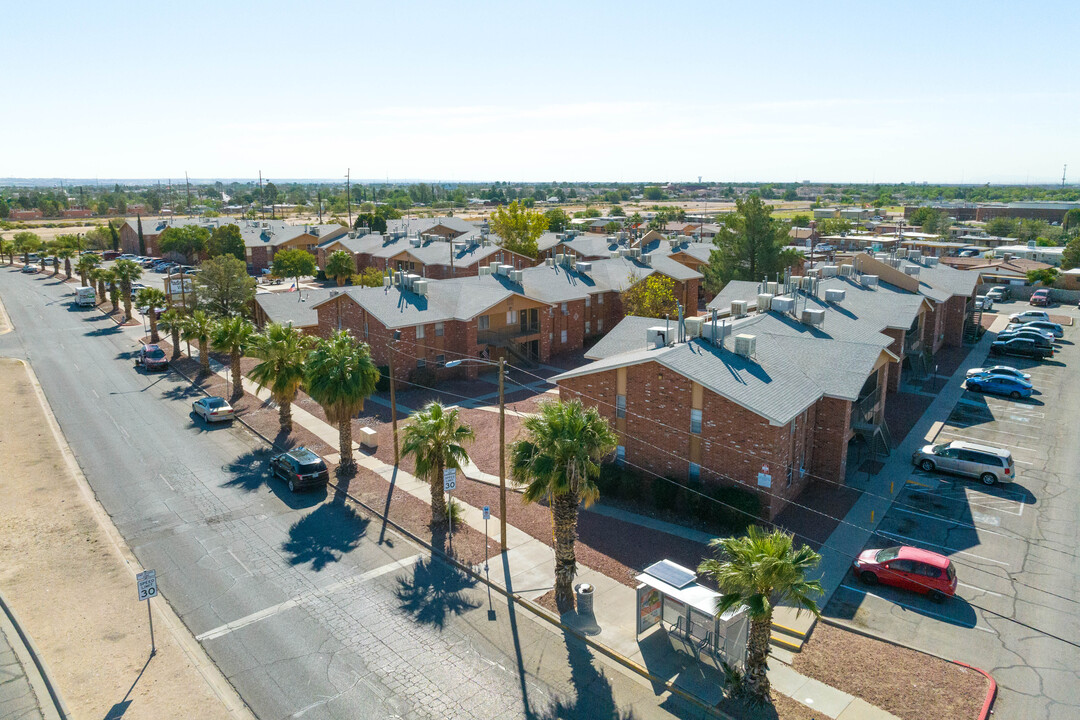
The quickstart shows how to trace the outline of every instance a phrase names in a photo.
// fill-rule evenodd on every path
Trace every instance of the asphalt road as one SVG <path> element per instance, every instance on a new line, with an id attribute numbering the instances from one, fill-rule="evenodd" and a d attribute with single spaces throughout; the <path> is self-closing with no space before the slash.
<path id="1" fill-rule="evenodd" d="M 655 697 L 651 687 L 482 589 L 371 518 L 326 493 L 294 495 L 268 477 L 265 445 L 240 426 L 209 428 L 194 420 L 189 407 L 195 396 L 179 375 L 144 375 L 132 367 L 138 329 L 120 329 L 96 310 L 72 307 L 73 286 L 1 267 L 0 296 L 16 330 L 0 338 L 0 354 L 30 360 L 63 431 L 98 498 L 144 567 L 157 569 L 160 590 L 256 714 L 262 718 L 395 718 L 698 717 L 680 701 Z"/>
<path id="2" fill-rule="evenodd" d="M 1080 327 L 1067 327 L 1053 359 L 1041 362 L 1014 358 L 988 358 L 985 364 L 1008 364 L 1030 373 L 1037 393 L 1025 401 L 966 391 L 945 422 L 937 442 L 964 440 L 1011 449 L 1016 461 L 1017 482 L 988 488 L 975 480 L 912 469 L 910 477 L 867 548 L 907 543 L 949 555 L 956 567 L 959 584 L 956 597 L 940 604 L 918 595 L 888 587 L 864 585 L 850 572 L 825 613 L 850 620 L 887 637 L 983 668 L 996 677 L 1000 690 L 994 718 L 1025 720 L 1062 720 L 1080 718 L 1080 648 L 1070 643 L 1080 643 L 1080 446 L 1076 441 L 1076 416 L 1080 393 Z M 999 308 L 1002 313 L 1027 309 L 1026 304 L 1008 302 Z M 1050 313 L 1077 316 L 1076 308 L 1052 308 Z"/>

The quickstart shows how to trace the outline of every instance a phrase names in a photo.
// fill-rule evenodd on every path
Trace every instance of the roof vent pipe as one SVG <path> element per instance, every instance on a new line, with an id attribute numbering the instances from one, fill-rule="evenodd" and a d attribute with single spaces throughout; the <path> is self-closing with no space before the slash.
<path id="1" fill-rule="evenodd" d="M 681 304 L 677 302 L 678 322 L 678 342 L 682 343 L 686 341 L 685 332 L 685 325 L 684 321 L 683 308 Z"/>

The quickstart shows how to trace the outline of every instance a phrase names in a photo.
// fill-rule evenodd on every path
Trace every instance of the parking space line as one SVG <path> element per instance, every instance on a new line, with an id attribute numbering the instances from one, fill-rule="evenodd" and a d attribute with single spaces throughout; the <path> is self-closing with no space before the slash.
<path id="1" fill-rule="evenodd" d="M 985 431 L 1027 439 L 1041 439 L 1040 436 L 1014 432 L 1005 430 L 1001 430 L 991 427 L 981 426 L 971 426 L 963 428 L 949 425 L 948 429 L 943 429 L 943 434 L 947 434 L 958 435 L 949 431 L 953 430 L 961 431 L 966 430 L 972 430 Z M 1031 425 L 1025 425 L 1025 428 L 1031 429 Z M 1003 421 L 994 421 L 998 423 Z M 1017 425 L 1022 423 L 1013 423 Z"/>
<path id="2" fill-rule="evenodd" d="M 920 614 L 929 616 L 955 624 L 957 620 L 941 614 L 934 613 L 912 605 L 908 605 L 860 588 L 856 588 L 842 583 L 840 587 L 859 594 L 877 597 L 893 605 L 914 611 Z M 970 628 L 993 634 L 997 634 L 994 630 L 976 624 Z"/>
<path id="3" fill-rule="evenodd" d="M 945 523 L 962 526 L 967 526 L 976 522 L 973 518 L 973 523 L 959 521 L 948 518 L 910 510 L 906 510 L 902 508 L 897 507 L 892 510 L 903 513 L 920 516 L 933 520 Z M 997 525 L 1000 523 L 988 522 L 983 522 L 982 524 Z"/>
<path id="4" fill-rule="evenodd" d="M 939 435 L 951 436 L 963 440 L 972 441 L 985 440 L 989 442 L 994 442 L 991 440 L 987 440 L 971 434 L 964 434 L 942 431 Z M 1001 434 L 1010 435 L 1032 439 L 1041 439 L 1034 436 L 1019 436 L 1013 433 L 988 429 L 982 430 Z M 1038 452 L 1034 449 L 1019 446 L 1015 446 L 1014 449 L 1030 452 Z"/>
<path id="5" fill-rule="evenodd" d="M 916 543 L 933 546 L 956 554 L 960 554 L 975 558 L 990 563 L 1001 565 L 1005 567 L 1011 567 L 1010 563 L 992 559 L 965 551 L 963 551 L 940 544 L 913 538 L 896 533 L 880 530 L 875 531 L 881 535 L 885 535 L 891 537 Z"/>
<path id="6" fill-rule="evenodd" d="M 961 582 L 956 583 L 960 586 L 978 591 L 979 592 L 997 597 L 1005 597 L 1002 594 L 987 590 L 983 588 L 965 583 Z"/>

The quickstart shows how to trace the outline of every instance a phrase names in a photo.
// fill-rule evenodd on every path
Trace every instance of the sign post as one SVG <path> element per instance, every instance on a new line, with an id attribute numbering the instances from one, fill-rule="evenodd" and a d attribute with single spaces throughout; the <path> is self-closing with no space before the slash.
<path id="1" fill-rule="evenodd" d="M 485 524 L 485 562 L 484 569 L 486 573 L 489 569 L 488 562 L 488 551 L 489 547 L 488 542 L 488 523 L 490 516 L 490 506 L 485 505 L 483 508 L 483 517 Z"/>
<path id="2" fill-rule="evenodd" d="M 456 487 L 456 468 L 444 468 L 443 473 L 444 492 L 448 492 L 448 500 L 447 504 L 449 527 L 449 540 L 450 548 L 452 549 L 453 526 L 452 523 L 452 492 Z"/>
<path id="3" fill-rule="evenodd" d="M 156 580 L 156 571 L 151 569 L 137 574 L 136 578 L 139 601 L 147 601 L 151 643 L 151 658 L 156 654 L 156 649 L 154 639 L 150 599 L 156 596 L 158 592 Z"/>

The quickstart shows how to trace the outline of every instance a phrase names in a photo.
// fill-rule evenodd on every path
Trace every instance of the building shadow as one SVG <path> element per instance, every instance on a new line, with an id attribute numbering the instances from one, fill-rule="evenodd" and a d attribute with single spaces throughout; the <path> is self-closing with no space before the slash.
<path id="1" fill-rule="evenodd" d="M 282 546 L 282 550 L 289 555 L 288 560 L 292 566 L 308 564 L 317 572 L 322 570 L 328 565 L 336 562 L 345 554 L 355 549 L 366 533 L 370 520 L 357 514 L 353 508 L 343 503 L 324 503 L 292 525 L 289 530 L 289 538 Z"/>
<path id="2" fill-rule="evenodd" d="M 464 592 L 476 586 L 476 580 L 458 568 L 433 558 L 420 559 L 413 567 L 411 576 L 398 577 L 395 594 L 400 604 L 400 608 L 419 622 L 433 626 L 442 630 L 449 615 L 459 615 L 479 607 L 481 603 L 471 600 Z"/>

